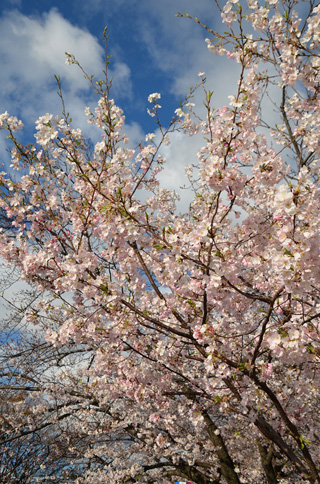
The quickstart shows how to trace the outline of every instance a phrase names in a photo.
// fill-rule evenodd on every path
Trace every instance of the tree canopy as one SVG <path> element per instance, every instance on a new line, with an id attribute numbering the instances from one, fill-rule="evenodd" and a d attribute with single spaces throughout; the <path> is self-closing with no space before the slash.
<path id="1" fill-rule="evenodd" d="M 320 5 L 315 2 L 270 0 L 262 5 L 257 1 L 238 2 L 228 0 L 220 9 L 223 24 L 218 32 L 186 14 L 177 14 L 199 24 L 207 33 L 207 47 L 215 54 L 233 59 L 241 66 L 238 85 L 227 106 L 220 107 L 201 72 L 199 86 L 192 88 L 166 127 L 160 123 L 160 93 L 149 94 L 150 114 L 155 121 L 154 128 L 136 148 L 131 148 L 124 132 L 124 113 L 114 102 L 106 65 L 105 80 L 97 82 L 84 72 L 99 98 L 96 109 L 87 108 L 85 113 L 100 137 L 91 151 L 83 133 L 74 127 L 63 107 L 61 116 L 45 114 L 36 121 L 36 144 L 21 145 L 15 132 L 23 127 L 22 122 L 7 113 L 0 115 L 0 126 L 7 131 L 12 143 L 12 168 L 18 172 L 14 177 L 1 172 L 1 209 L 6 215 L 6 226 L 0 235 L 0 255 L 18 271 L 31 288 L 19 311 L 25 325 L 23 338 L 15 337 L 1 347 L 1 472 L 6 482 L 103 483 L 171 483 L 178 479 L 196 484 L 258 484 L 320 483 L 319 359 L 320 355 L 320 197 L 319 174 L 320 146 Z M 175 131 L 203 138 L 198 157 L 186 166 L 191 201 L 189 209 L 179 214 L 176 208 L 177 194 L 160 185 L 159 176 L 166 163 L 162 148 Z M 196 106 L 192 96 L 202 90 L 204 106 Z M 75 58 L 68 53 L 68 63 L 78 64 Z"/>

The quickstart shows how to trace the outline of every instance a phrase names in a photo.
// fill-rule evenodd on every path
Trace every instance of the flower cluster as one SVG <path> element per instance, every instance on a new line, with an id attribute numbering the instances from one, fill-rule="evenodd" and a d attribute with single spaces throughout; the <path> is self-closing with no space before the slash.
<path id="1" fill-rule="evenodd" d="M 207 29 L 209 51 L 235 60 L 241 67 L 237 89 L 222 108 L 200 74 L 205 110 L 187 96 L 167 128 L 161 125 L 158 115 L 160 93 L 149 94 L 150 115 L 156 118 L 157 129 L 134 149 L 127 148 L 123 112 L 109 96 L 109 86 L 97 88 L 100 96 L 96 108 L 84 110 L 90 124 L 96 129 L 98 141 L 90 152 L 81 132 L 71 128 L 63 118 L 45 114 L 36 123 L 37 146 L 21 146 L 12 134 L 22 123 L 5 112 L 0 118 L 0 125 L 11 131 L 13 168 L 24 174 L 16 181 L 1 172 L 1 207 L 9 220 L 11 232 L 0 232 L 0 256 L 20 269 L 23 278 L 41 293 L 28 308 L 25 321 L 42 329 L 59 368 L 59 377 L 49 384 L 50 372 L 46 370 L 38 387 L 31 371 L 29 391 L 11 424 L 3 426 L 9 442 L 53 425 L 48 437 L 71 439 L 62 455 L 73 455 L 64 471 L 83 464 L 77 478 L 78 483 L 164 482 L 166 476 L 195 482 L 255 483 L 259 482 L 320 483 L 319 403 L 320 307 L 320 144 L 319 35 L 320 9 L 310 2 L 310 12 L 294 9 L 295 2 L 274 0 L 266 2 L 228 0 L 221 9 L 223 34 Z M 204 139 L 196 160 L 185 168 L 192 198 L 188 210 L 178 214 L 176 209 L 177 193 L 162 186 L 159 173 L 166 164 L 161 148 L 173 131 L 190 136 L 197 134 Z M 90 355 L 67 371 L 60 361 L 78 352 Z M 271 117 L 267 96 L 278 102 L 277 114 Z"/>

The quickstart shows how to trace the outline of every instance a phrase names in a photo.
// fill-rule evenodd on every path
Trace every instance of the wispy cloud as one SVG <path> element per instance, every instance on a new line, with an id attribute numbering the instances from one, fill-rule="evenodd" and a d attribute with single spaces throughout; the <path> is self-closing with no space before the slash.
<path id="1" fill-rule="evenodd" d="M 82 113 L 91 92 L 89 84 L 76 66 L 69 66 L 65 64 L 65 51 L 72 52 L 88 74 L 100 74 L 104 67 L 104 51 L 100 42 L 88 31 L 73 25 L 60 14 L 55 8 L 39 16 L 27 16 L 16 10 L 11 10 L 4 13 L 0 20 L 0 57 L 2 61 L 2 67 L 0 73 L 0 106 L 2 111 L 7 110 L 22 117 L 25 122 L 45 112 L 60 112 L 59 100 L 56 94 L 56 84 L 54 78 L 54 74 L 61 76 L 63 88 L 68 102 L 68 107 L 74 118 L 78 116 L 79 107 Z M 131 93 L 130 68 L 123 63 L 115 63 L 111 74 L 114 78 L 115 88 L 116 93 Z"/>
<path id="2" fill-rule="evenodd" d="M 7 0 L 7 6 L 10 7 L 18 7 L 20 8 L 22 4 L 22 0 Z"/>

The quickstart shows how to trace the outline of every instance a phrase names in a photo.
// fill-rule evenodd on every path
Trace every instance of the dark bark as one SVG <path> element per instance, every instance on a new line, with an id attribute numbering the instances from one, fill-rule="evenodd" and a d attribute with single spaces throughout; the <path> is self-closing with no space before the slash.
<path id="1" fill-rule="evenodd" d="M 267 394 L 270 399 L 277 410 L 282 420 L 285 424 L 290 433 L 295 440 L 303 457 L 305 462 L 309 469 L 309 472 L 306 473 L 311 484 L 315 484 L 320 482 L 320 476 L 317 468 L 314 462 L 307 446 L 304 442 L 301 441 L 301 434 L 296 425 L 292 422 L 282 406 L 276 395 L 266 383 L 260 380 L 254 372 L 248 374 L 257 385 L 261 389 Z"/>
<path id="2" fill-rule="evenodd" d="M 278 432 L 274 430 L 274 428 L 265 420 L 263 416 L 258 415 L 254 423 L 256 426 L 266 438 L 275 444 L 279 449 L 295 466 L 299 473 L 308 474 L 308 470 L 307 469 L 299 458 L 294 452 L 290 446 L 286 443 Z"/>
<path id="3" fill-rule="evenodd" d="M 190 466 L 185 463 L 182 464 L 179 464 L 178 468 L 177 466 L 177 474 L 181 473 L 183 477 L 191 480 L 198 484 L 219 484 L 219 482 L 210 478 L 206 476 L 194 466 Z"/>
<path id="4" fill-rule="evenodd" d="M 266 475 L 268 482 L 268 484 L 278 484 L 278 480 L 272 462 L 273 456 L 274 458 L 274 453 L 273 446 L 269 444 L 269 449 L 258 441 L 257 444 L 260 456 L 262 466 Z"/>
<path id="5" fill-rule="evenodd" d="M 218 428 L 209 416 L 207 412 L 202 413 L 205 422 L 210 439 L 215 447 L 215 451 L 220 463 L 221 468 L 221 472 L 224 478 L 228 484 L 240 484 L 239 477 L 235 471 L 235 467 L 232 459 L 229 454 Z"/>

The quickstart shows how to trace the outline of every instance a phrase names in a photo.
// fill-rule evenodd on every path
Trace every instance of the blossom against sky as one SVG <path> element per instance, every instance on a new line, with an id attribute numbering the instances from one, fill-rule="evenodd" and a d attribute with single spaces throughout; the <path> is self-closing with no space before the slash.
<path id="1" fill-rule="evenodd" d="M 114 95 L 131 119 L 142 123 L 149 122 L 146 112 L 147 96 L 156 90 L 165 96 L 167 104 L 173 107 L 197 80 L 197 71 L 207 71 L 208 63 L 214 64 L 213 59 L 207 52 L 203 41 L 205 34 L 200 27 L 191 22 L 174 16 L 179 11 L 188 12 L 213 23 L 217 12 L 210 0 L 199 0 L 195 8 L 193 0 L 162 1 L 148 0 L 95 0 L 88 2 L 82 0 L 60 1 L 7 0 L 1 2 L 0 19 L 1 96 L 0 100 L 1 108 L 12 107 L 19 112 L 31 115 L 31 110 L 41 111 L 59 110 L 59 104 L 55 94 L 54 74 L 61 76 L 70 103 L 78 96 L 85 100 L 88 86 L 77 69 L 65 65 L 65 51 L 73 53 L 88 72 L 99 77 L 103 68 L 103 49 L 102 36 L 104 27 L 108 25 L 109 39 L 109 52 L 112 56 L 111 71 L 114 78 Z"/>
<path id="2" fill-rule="evenodd" d="M 80 128 L 91 136 L 84 110 L 86 106 L 94 106 L 97 100 L 88 83 L 75 65 L 65 65 L 66 51 L 74 55 L 88 74 L 101 78 L 104 65 L 103 29 L 108 26 L 108 52 L 112 55 L 109 72 L 113 79 L 112 97 L 123 110 L 126 117 L 126 126 L 125 130 L 135 145 L 148 133 L 157 128 L 147 113 L 149 93 L 161 92 L 162 120 L 164 124 L 168 123 L 185 94 L 199 81 L 198 72 L 206 72 L 208 89 L 214 90 L 216 102 L 220 104 L 223 97 L 228 104 L 227 95 L 233 92 L 237 81 L 234 62 L 227 63 L 209 53 L 204 40 L 208 35 L 200 26 L 189 20 L 175 17 L 176 12 L 188 13 L 197 17 L 211 27 L 221 24 L 220 14 L 212 0 L 130 0 L 68 0 L 0 0 L 0 112 L 6 111 L 22 119 L 29 137 L 27 141 L 34 141 L 33 134 L 36 119 L 46 113 L 61 114 L 61 107 L 54 75 L 60 76 L 67 110 L 73 118 L 75 128 Z M 182 139 L 176 134 L 175 144 L 166 149 L 166 155 L 175 162 L 168 165 L 164 182 L 168 182 L 171 188 L 180 184 L 178 172 L 181 166 L 196 161 L 187 158 L 196 154 L 195 142 Z M 196 95 L 200 106 L 203 102 L 200 93 Z"/>

